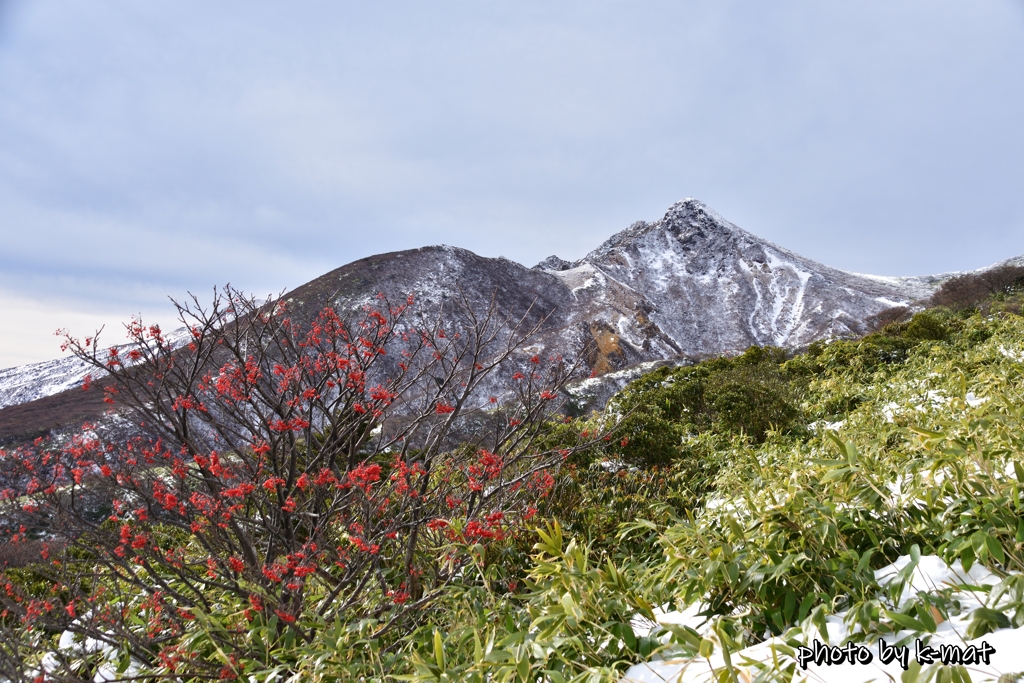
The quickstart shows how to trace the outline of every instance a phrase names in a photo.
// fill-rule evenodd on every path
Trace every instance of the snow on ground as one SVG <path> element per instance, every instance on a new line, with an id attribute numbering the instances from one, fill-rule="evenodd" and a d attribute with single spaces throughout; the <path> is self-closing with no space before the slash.
<path id="1" fill-rule="evenodd" d="M 96 370 L 74 356 L 63 358 L 0 370 L 0 408 L 16 405 L 47 397 L 81 385 L 87 374 L 98 374 Z"/>
<path id="2" fill-rule="evenodd" d="M 598 377 L 588 378 L 574 382 L 567 386 L 567 391 L 575 396 L 582 395 L 591 391 L 595 391 L 603 385 L 612 382 L 625 385 L 659 366 L 659 362 L 655 361 L 641 363 L 621 370 L 607 373 Z"/>
<path id="3" fill-rule="evenodd" d="M 40 399 L 82 386 L 85 377 L 90 374 L 95 380 L 105 374 L 75 356 L 66 356 L 62 358 L 0 370 L 0 409 Z M 172 348 L 176 348 L 184 343 L 189 337 L 188 331 L 183 327 L 165 335 L 165 340 Z M 122 353 L 135 345 L 129 344 L 116 345 Z"/>
<path id="4" fill-rule="evenodd" d="M 58 641 L 56 650 L 45 654 L 40 662 L 39 668 L 25 672 L 27 679 L 36 678 L 37 680 L 45 678 L 53 680 L 66 674 L 68 664 L 77 665 L 88 659 L 96 666 L 92 683 L 109 683 L 120 680 L 129 680 L 141 674 L 143 664 L 134 657 L 125 662 L 126 666 L 120 671 L 124 653 L 121 649 L 106 641 L 84 636 L 77 632 L 83 623 L 91 618 L 90 612 L 72 622 L 68 630 L 63 631 Z M 0 683 L 12 683 L 7 679 L 0 678 Z"/>
<path id="5" fill-rule="evenodd" d="M 960 612 L 937 624 L 935 633 L 921 635 L 921 668 L 927 668 L 927 648 L 958 646 L 963 653 L 974 647 L 979 663 L 965 665 L 974 683 L 1003 680 L 1019 680 L 1012 675 L 1024 672 L 1024 630 L 1001 628 L 980 638 L 967 641 L 965 635 L 974 610 L 987 606 L 988 591 L 1000 580 L 978 564 L 966 572 L 958 561 L 948 566 L 940 557 L 922 556 L 899 599 L 901 607 L 921 593 L 934 594 L 944 589 L 953 591 L 952 597 L 960 602 Z M 805 670 L 801 668 L 780 638 L 774 638 L 730 654 L 739 681 L 752 681 L 763 668 L 797 666 L 793 682 L 861 683 L 901 680 L 904 669 L 898 656 L 884 664 L 879 654 L 882 647 L 877 641 L 862 644 L 871 656 L 871 662 L 825 665 L 809 661 Z M 726 665 L 721 649 L 717 647 L 707 659 L 674 656 L 667 652 L 662 659 L 634 665 L 625 672 L 621 683 L 700 683 L 716 681 Z M 712 630 L 702 617 L 697 616 L 703 607 L 694 605 L 681 612 L 656 611 L 657 625 L 641 619 L 634 620 L 633 627 L 638 636 L 647 635 L 659 625 L 670 624 L 690 626 L 706 637 L 714 639 Z M 829 641 L 820 645 L 840 646 L 850 633 L 844 619 L 846 612 L 827 617 Z M 886 649 L 906 641 L 906 663 L 911 666 L 918 655 L 914 634 L 908 630 L 884 637 Z M 911 561 L 910 556 L 903 556 L 894 563 L 875 572 L 879 586 L 886 587 Z M 811 646 L 802 634 L 797 640 Z M 940 662 L 937 651 L 933 663 Z"/>
<path id="6" fill-rule="evenodd" d="M 1003 346 L 999 346 L 998 349 L 1002 355 L 1012 360 L 1019 362 L 1024 362 L 1024 351 L 1016 349 L 1010 349 Z"/>

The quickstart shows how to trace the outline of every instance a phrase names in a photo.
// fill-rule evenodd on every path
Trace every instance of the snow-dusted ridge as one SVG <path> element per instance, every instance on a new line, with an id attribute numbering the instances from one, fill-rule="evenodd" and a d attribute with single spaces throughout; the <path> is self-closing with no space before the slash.
<path id="1" fill-rule="evenodd" d="M 14 367 L 0 370 L 0 409 L 52 396 L 67 390 L 81 387 L 87 375 L 98 379 L 103 373 L 76 357 L 68 355 L 62 358 Z M 187 330 L 181 328 L 165 335 L 166 342 L 175 348 L 184 342 L 188 335 Z M 125 352 L 136 346 L 133 344 L 116 345 L 122 358 L 126 356 Z"/>
<path id="2" fill-rule="evenodd" d="M 866 320 L 888 308 L 912 305 L 932 294 L 944 278 L 875 278 L 827 267 L 742 230 L 693 198 L 673 204 L 662 219 L 653 223 L 638 222 L 614 236 L 580 260 L 570 263 L 553 255 L 535 267 L 558 278 L 578 299 L 596 303 L 584 316 L 606 323 L 621 334 L 620 343 L 633 348 L 637 361 L 669 356 L 668 348 L 683 356 L 698 357 L 742 350 L 754 344 L 799 347 L 824 337 L 857 335 L 867 331 Z M 608 301 L 620 301 L 617 314 Z"/>
<path id="3" fill-rule="evenodd" d="M 44 398 L 82 385 L 86 375 L 96 371 L 76 357 L 67 357 L 0 370 L 0 409 L 6 407 Z"/>
<path id="4" fill-rule="evenodd" d="M 872 330 L 878 315 L 895 308 L 919 308 L 953 273 L 915 277 L 885 277 L 846 272 L 810 260 L 737 227 L 698 200 L 690 198 L 673 204 L 661 219 L 650 223 L 641 221 L 616 234 L 578 261 L 570 262 L 553 255 L 530 269 L 504 258 L 486 258 L 455 246 L 435 246 L 371 256 L 341 267 L 283 295 L 297 315 L 312 317 L 326 304 L 356 314 L 381 291 L 398 301 L 411 294 L 425 307 L 448 306 L 457 288 L 475 305 L 485 309 L 494 296 L 501 311 L 514 315 L 529 310 L 532 321 L 546 317 L 540 334 L 533 342 L 543 354 L 581 359 L 597 377 L 649 362 L 683 363 L 717 355 L 738 353 L 753 345 L 773 345 L 796 349 L 819 339 L 858 336 Z M 79 385 L 88 370 L 76 360 L 67 358 L 0 371 L 0 408 L 43 398 Z M 1023 256 L 994 265 L 1024 264 Z"/>

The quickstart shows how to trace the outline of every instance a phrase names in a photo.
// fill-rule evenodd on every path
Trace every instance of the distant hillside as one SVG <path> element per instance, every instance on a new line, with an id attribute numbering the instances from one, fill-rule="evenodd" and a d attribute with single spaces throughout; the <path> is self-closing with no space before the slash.
<path id="1" fill-rule="evenodd" d="M 487 258 L 447 245 L 376 255 L 342 266 L 284 295 L 299 319 L 310 318 L 327 304 L 354 312 L 381 292 L 398 299 L 413 294 L 424 310 L 436 310 L 461 291 L 476 307 L 485 308 L 493 296 L 500 311 L 534 322 L 544 318 L 542 333 L 523 353 L 579 358 L 596 377 L 652 362 L 684 363 L 712 356 L 739 353 L 754 344 L 801 348 L 820 338 L 859 336 L 920 305 L 955 274 L 898 278 L 853 274 L 817 263 L 739 229 L 699 201 L 690 198 L 674 204 L 658 222 L 636 222 L 575 263 L 552 256 L 531 269 L 503 258 Z M 0 439 L 18 439 L 88 415 L 95 420 L 102 408 L 76 390 L 89 370 L 76 360 L 67 358 L 0 371 Z M 590 393 L 606 397 L 608 390 L 597 388 Z M 31 404 L 35 408 L 10 409 Z"/>

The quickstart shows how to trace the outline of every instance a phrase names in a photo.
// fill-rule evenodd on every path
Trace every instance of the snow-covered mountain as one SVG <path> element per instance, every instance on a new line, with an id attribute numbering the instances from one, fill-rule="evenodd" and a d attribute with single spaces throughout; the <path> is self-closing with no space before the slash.
<path id="1" fill-rule="evenodd" d="M 869 319 L 887 309 L 910 305 L 929 296 L 945 277 L 885 278 L 848 273 L 819 264 L 759 238 L 735 226 L 697 200 L 687 199 L 672 206 L 662 219 L 653 223 L 639 222 L 617 234 L 575 264 L 551 256 L 536 267 L 557 277 L 572 293 L 574 314 L 588 325 L 595 340 L 633 362 L 674 356 L 697 357 L 744 350 L 752 345 L 799 347 L 821 338 L 864 334 Z"/>
<path id="2" fill-rule="evenodd" d="M 83 385 L 86 375 L 98 380 L 104 373 L 75 357 L 69 355 L 62 358 L 14 367 L 0 370 L 0 409 L 49 397 Z M 189 335 L 184 327 L 165 334 L 165 340 L 172 348 L 176 348 L 185 342 Z M 126 351 L 134 347 L 133 343 L 116 345 L 122 357 L 126 356 Z"/>
<path id="3" fill-rule="evenodd" d="M 541 333 L 525 353 L 559 354 L 567 358 L 582 358 L 594 375 L 632 376 L 618 372 L 644 362 L 683 362 L 768 344 L 797 349 L 821 338 L 864 334 L 889 309 L 918 306 L 955 273 L 934 276 L 895 278 L 848 273 L 814 262 L 740 229 L 694 198 L 675 203 L 658 222 L 637 222 L 574 263 L 552 256 L 531 269 L 503 258 L 486 258 L 456 247 L 438 246 L 377 255 L 345 265 L 293 290 L 284 297 L 299 317 L 312 317 L 326 304 L 354 312 L 381 291 L 398 300 L 412 293 L 423 307 L 442 305 L 460 290 L 475 308 L 485 308 L 493 297 L 501 311 L 537 321 L 545 317 Z M 40 421 L 30 415 L 29 405 L 51 423 L 55 418 L 44 405 L 65 406 L 71 398 L 56 400 L 80 384 L 88 369 L 76 360 L 68 358 L 0 371 L 0 441 Z M 13 431 L 4 427 L 16 414 L 19 427 Z"/>
<path id="4" fill-rule="evenodd" d="M 888 278 L 852 274 L 819 264 L 759 238 L 730 223 L 697 200 L 687 199 L 672 206 L 661 220 L 651 223 L 640 222 L 617 234 L 579 261 L 569 262 L 552 255 L 531 269 L 503 258 L 485 258 L 463 249 L 441 246 L 373 256 L 344 266 L 294 290 L 287 298 L 317 308 L 331 302 L 354 309 L 380 291 L 399 297 L 412 292 L 425 304 L 439 303 L 460 287 L 477 305 L 484 305 L 495 291 L 502 311 L 523 311 L 532 305 L 535 313 L 553 312 L 532 352 L 559 353 L 570 358 L 582 354 L 597 376 L 647 361 L 690 359 L 741 351 L 752 345 L 774 345 L 797 348 L 824 337 L 859 335 L 869 330 L 871 318 L 888 309 L 909 306 L 929 296 L 948 275 L 912 278 Z"/>
<path id="5" fill-rule="evenodd" d="M 0 370 L 0 409 L 10 406 L 33 401 L 60 393 L 82 385 L 86 375 L 91 372 L 88 365 L 73 356 Z"/>

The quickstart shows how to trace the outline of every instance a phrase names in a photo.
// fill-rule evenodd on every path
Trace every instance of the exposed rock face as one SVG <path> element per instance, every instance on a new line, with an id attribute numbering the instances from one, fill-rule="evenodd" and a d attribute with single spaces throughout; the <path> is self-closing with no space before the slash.
<path id="1" fill-rule="evenodd" d="M 556 255 L 552 255 L 543 260 L 536 265 L 533 269 L 559 271 L 571 269 L 574 265 L 572 262 L 562 259 Z"/>
<path id="2" fill-rule="evenodd" d="M 699 201 L 689 199 L 673 205 L 662 219 L 653 223 L 639 222 L 619 233 L 569 268 L 549 268 L 552 257 L 535 267 L 556 276 L 573 294 L 574 314 L 587 322 L 595 337 L 616 333 L 617 353 L 629 363 L 678 356 L 697 357 L 744 350 L 752 345 L 803 346 L 819 338 L 862 334 L 867 331 L 866 320 L 889 308 L 908 305 L 929 295 L 943 278 L 884 278 L 852 274 L 819 264 L 747 233 L 716 214 Z M 606 359 L 618 368 L 623 363 L 611 361 L 614 354 L 599 355 L 598 363 Z"/>
<path id="3" fill-rule="evenodd" d="M 453 247 L 430 247 L 375 256 L 339 268 L 286 295 L 294 303 L 318 308 L 333 302 L 354 310 L 381 291 L 397 298 L 412 292 L 427 307 L 443 304 L 459 288 L 481 309 L 495 296 L 501 310 L 518 316 L 532 307 L 530 321 L 549 313 L 542 336 L 528 351 L 582 358 L 595 374 L 600 375 L 642 362 L 671 359 L 690 359 L 744 350 L 752 345 L 803 346 L 822 337 L 859 335 L 867 331 L 867 320 L 890 307 L 908 305 L 931 294 L 935 285 L 922 278 L 880 278 L 851 274 L 813 262 L 741 230 L 692 198 L 673 205 L 662 219 L 653 223 L 640 222 L 617 234 L 574 264 L 552 255 L 530 270 L 503 258 L 489 259 Z"/>
<path id="4" fill-rule="evenodd" d="M 381 292 L 397 299 L 413 294 L 427 312 L 447 305 L 462 291 L 476 310 L 485 310 L 493 297 L 500 311 L 531 324 L 546 317 L 540 336 L 523 351 L 581 359 L 597 377 L 645 362 L 683 362 L 766 344 L 796 348 L 825 337 L 860 335 L 869 330 L 869 319 L 895 307 L 915 306 L 956 273 L 927 277 L 894 278 L 852 274 L 819 264 L 759 238 L 730 223 L 697 200 L 689 199 L 674 204 L 661 219 L 653 223 L 639 222 L 617 234 L 579 261 L 569 262 L 553 255 L 531 269 L 503 258 L 485 258 L 463 249 L 437 246 L 373 256 L 342 266 L 285 295 L 297 318 L 311 318 L 327 304 L 355 312 Z M 38 402 L 56 394 L 78 391 L 87 369 L 72 358 L 0 371 L 0 408 Z M 0 410 L 0 441 L 54 424 L 56 417 L 41 409 L 40 425 L 28 425 L 25 411 Z M 4 426 L 15 411 L 25 425 L 11 431 Z M 46 403 L 66 410 L 68 399 Z"/>

